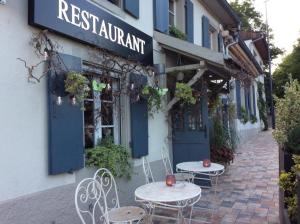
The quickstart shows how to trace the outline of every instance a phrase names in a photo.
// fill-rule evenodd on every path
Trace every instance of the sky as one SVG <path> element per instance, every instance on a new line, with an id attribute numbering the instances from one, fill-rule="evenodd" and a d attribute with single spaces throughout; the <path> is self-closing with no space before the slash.
<path id="1" fill-rule="evenodd" d="M 291 52 L 296 41 L 300 36 L 300 0 L 268 0 L 267 6 L 268 12 L 268 16 L 269 26 L 273 29 L 275 42 L 276 46 L 277 46 L 286 50 L 285 55 Z M 256 9 L 261 12 L 263 16 L 264 22 L 266 18 L 265 0 L 254 0 Z M 276 69 L 276 65 L 281 62 L 282 58 L 273 61 L 274 66 Z"/>

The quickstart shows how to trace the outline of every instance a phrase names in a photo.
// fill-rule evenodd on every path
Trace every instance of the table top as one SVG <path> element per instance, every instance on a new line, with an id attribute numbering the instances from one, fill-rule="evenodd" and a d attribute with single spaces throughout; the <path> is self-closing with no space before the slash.
<path id="1" fill-rule="evenodd" d="M 135 196 L 139 199 L 152 202 L 173 202 L 184 201 L 192 199 L 200 196 L 201 194 L 201 188 L 198 186 L 192 183 L 186 182 L 179 182 L 175 184 L 175 185 L 171 187 L 167 186 L 165 182 L 155 182 L 147 184 L 146 184 L 139 187 L 135 190 Z"/>
<path id="2" fill-rule="evenodd" d="M 183 162 L 176 165 L 176 168 L 180 170 L 191 172 L 197 172 L 201 173 L 212 172 L 219 172 L 224 170 L 224 166 L 220 164 L 215 163 L 211 163 L 211 166 L 209 167 L 204 167 L 203 165 L 203 161 L 194 161 L 190 162 Z"/>

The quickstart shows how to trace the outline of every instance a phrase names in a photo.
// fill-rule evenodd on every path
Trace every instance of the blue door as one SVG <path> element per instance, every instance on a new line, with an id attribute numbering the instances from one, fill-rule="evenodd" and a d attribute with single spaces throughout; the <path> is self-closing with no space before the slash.
<path id="1" fill-rule="evenodd" d="M 208 124 L 208 115 L 207 98 L 202 96 L 201 100 L 194 105 L 188 106 L 175 105 L 172 111 L 172 118 L 173 140 L 173 163 L 175 168 L 178 163 L 189 161 L 197 161 L 205 159 L 210 157 L 209 137 Z"/>

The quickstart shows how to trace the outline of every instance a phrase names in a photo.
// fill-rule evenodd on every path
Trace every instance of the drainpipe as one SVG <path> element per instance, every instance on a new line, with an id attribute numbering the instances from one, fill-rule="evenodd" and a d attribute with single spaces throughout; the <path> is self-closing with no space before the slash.
<path id="1" fill-rule="evenodd" d="M 238 44 L 239 40 L 239 32 L 241 29 L 241 24 L 240 22 L 237 28 L 237 34 L 235 38 L 234 42 L 231 43 L 226 46 L 225 51 L 224 58 L 227 59 L 229 58 L 229 47 L 233 46 L 234 45 Z"/>
<path id="2" fill-rule="evenodd" d="M 228 50 L 229 52 L 229 47 L 234 46 L 232 45 L 238 44 L 238 40 L 235 40 L 235 41 L 227 45 L 226 47 L 224 56 L 226 59 L 229 58 L 229 55 Z"/>

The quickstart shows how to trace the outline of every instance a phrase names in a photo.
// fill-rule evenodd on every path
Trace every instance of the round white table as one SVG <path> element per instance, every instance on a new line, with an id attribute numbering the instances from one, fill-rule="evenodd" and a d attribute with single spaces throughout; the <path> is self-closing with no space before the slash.
<path id="1" fill-rule="evenodd" d="M 193 161 L 191 162 L 183 162 L 176 165 L 176 170 L 180 172 L 181 171 L 182 171 L 199 174 L 212 174 L 219 175 L 223 173 L 225 169 L 225 168 L 223 165 L 215 163 L 211 163 L 211 166 L 209 167 L 204 167 L 203 165 L 203 161 Z"/>
<path id="2" fill-rule="evenodd" d="M 217 199 L 218 178 L 221 175 L 225 172 L 225 168 L 223 165 L 215 163 L 211 163 L 211 167 L 204 167 L 203 165 L 203 161 L 194 161 L 190 162 L 183 162 L 176 165 L 176 171 L 179 172 L 187 172 L 191 173 L 195 176 L 194 179 L 209 181 L 213 189 L 215 200 Z M 216 205 L 212 210 L 211 216 L 213 216 Z M 204 186 L 200 186 L 203 188 L 209 188 L 211 187 Z M 214 182 L 213 184 L 212 177 L 216 180 Z M 202 176 L 198 177 L 196 176 L 197 174 Z"/>
<path id="3" fill-rule="evenodd" d="M 135 190 L 136 201 L 142 202 L 143 204 L 147 204 L 147 207 L 155 208 L 158 204 L 159 207 L 173 208 L 178 209 L 178 220 L 183 222 L 184 218 L 182 212 L 185 207 L 190 207 L 192 208 L 194 204 L 198 202 L 201 196 L 201 188 L 193 183 L 185 182 L 179 182 L 172 186 L 167 186 L 165 182 L 154 182 L 152 183 L 146 184 L 139 187 Z M 153 212 L 150 208 L 149 214 L 151 217 Z M 191 220 L 192 210 L 191 208 L 190 218 Z"/>

